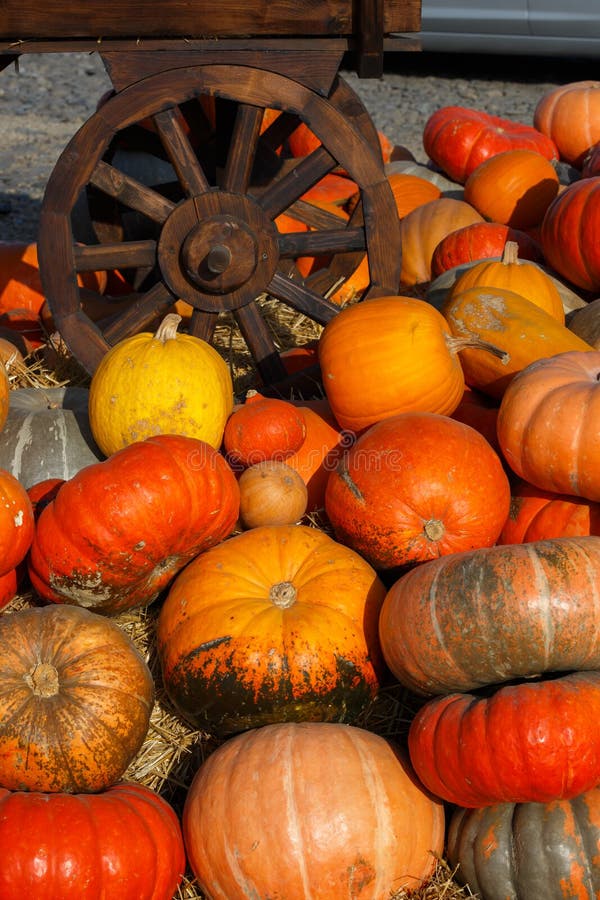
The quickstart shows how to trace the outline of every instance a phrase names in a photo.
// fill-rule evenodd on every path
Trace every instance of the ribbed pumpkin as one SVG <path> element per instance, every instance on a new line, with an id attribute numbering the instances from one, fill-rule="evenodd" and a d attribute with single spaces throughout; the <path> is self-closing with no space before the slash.
<path id="1" fill-rule="evenodd" d="M 132 641 L 118 625 L 106 618 L 81 608 L 49 605 L 37 608 L 25 608 L 0 617 L 0 785 L 10 790 L 85 793 L 104 790 L 119 780 L 139 750 L 146 736 L 154 700 L 154 683 L 148 666 Z"/>
<path id="2" fill-rule="evenodd" d="M 385 589 L 373 569 L 360 556 L 317 529 L 301 525 L 259 526 L 232 538 L 195 558 L 173 583 L 159 615 L 157 631 L 158 651 L 166 690 L 179 711 L 192 723 L 222 735 L 278 721 L 354 721 L 378 690 L 382 663 L 376 627 Z"/>
<path id="3" fill-rule="evenodd" d="M 582 163 L 581 174 L 582 178 L 592 177 L 600 174 L 600 138 L 589 150 L 586 154 Z"/>
<path id="4" fill-rule="evenodd" d="M 418 889 L 432 874 L 444 841 L 444 814 L 442 805 L 423 791 L 402 751 L 383 737 L 354 726 L 319 722 L 274 724 L 239 735 L 225 742 L 201 765 L 189 789 L 183 813 L 183 830 L 188 860 L 202 890 L 214 900 L 248 900 L 249 896 L 302 900 L 308 896 L 322 900 L 339 900 L 344 897 L 360 900 L 386 900 L 399 888 Z"/>
<path id="5" fill-rule="evenodd" d="M 8 470 L 27 488 L 49 478 L 69 479 L 82 468 L 104 458 L 93 437 L 90 427 L 88 413 L 89 390 L 85 388 L 68 386 L 52 388 L 21 387 L 13 389 L 10 394 L 10 407 L 0 443 L 0 467 Z"/>
<path id="6" fill-rule="evenodd" d="M 450 415 L 463 395 L 464 377 L 458 354 L 464 346 L 463 341 L 454 341 L 447 321 L 434 307 L 422 300 L 401 296 L 373 298 L 348 307 L 327 323 L 321 335 L 318 348 L 324 389 L 334 416 L 342 427 L 358 432 L 379 421 L 402 412 L 419 411 Z"/>
<path id="7" fill-rule="evenodd" d="M 547 803 L 505 803 L 479 809 L 456 809 L 451 817 L 448 830 L 447 857 L 459 883 L 465 884 L 483 900 L 565 900 L 565 891 L 581 900 L 596 900 L 600 880 L 600 788 L 595 787 L 575 798 Z"/>
<path id="8" fill-rule="evenodd" d="M 460 356 L 466 383 L 496 398 L 501 398 L 514 377 L 533 361 L 568 351 L 594 351 L 591 347 L 548 313 L 521 295 L 504 288 L 471 287 L 449 298 L 443 303 L 442 312 L 454 336 L 492 342 L 507 355 L 503 359 L 478 348 L 464 348 Z"/>
<path id="9" fill-rule="evenodd" d="M 600 668 L 600 635 L 590 624 L 594 619 L 600 569 L 600 537 L 588 536 L 480 548 L 423 563 L 402 575 L 387 592 L 380 618 L 380 640 L 386 662 L 395 677 L 417 694 L 430 695 L 479 689 L 485 686 L 546 673 Z"/>
<path id="10" fill-rule="evenodd" d="M 481 434 L 469 426 L 448 417 L 427 413 L 409 412 L 390 418 L 374 425 L 361 435 L 328 479 L 325 498 L 325 509 L 337 539 L 356 550 L 377 569 L 392 569 L 475 547 L 488 546 L 495 542 L 509 511 L 510 487 L 499 457 Z"/>
<path id="11" fill-rule="evenodd" d="M 600 81 L 585 80 L 570 83 L 552 88 L 539 99 L 534 111 L 533 121 L 536 128 L 555 143 L 562 159 L 580 168 L 587 152 L 600 138 Z"/>
<path id="12" fill-rule="evenodd" d="M 459 106 L 446 106 L 438 109 L 427 119 L 423 131 L 423 146 L 428 156 L 454 181 L 464 184 L 471 172 L 485 160 L 501 152 L 512 149 L 524 149 L 535 150 L 550 160 L 558 158 L 557 148 L 550 138 L 531 126 L 489 114 L 483 111 Z"/>
<path id="13" fill-rule="evenodd" d="M 222 455 L 203 441 L 180 435 L 157 435 L 124 448 L 103 461 L 87 466 L 62 485 L 55 498 L 41 511 L 28 560 L 29 575 L 34 589 L 45 600 L 84 606 L 108 615 L 151 603 L 190 559 L 227 536 L 233 531 L 239 513 L 239 488 L 234 474 Z"/>
<path id="14" fill-rule="evenodd" d="M 501 802 L 544 802 L 573 798 L 600 782 L 600 734 L 597 724 L 600 713 L 600 671 L 578 671 L 556 678 L 499 687 L 492 695 L 452 694 L 430 700 L 418 711 L 410 725 L 408 739 L 410 757 L 417 775 L 426 788 L 445 801 L 464 807 L 482 807 Z"/>
<path id="15" fill-rule="evenodd" d="M 561 297 L 552 279 L 538 266 L 532 262 L 524 262 L 519 259 L 517 242 L 507 241 L 500 260 L 482 260 L 464 268 L 448 292 L 447 297 L 450 298 L 469 288 L 503 288 L 518 294 L 542 309 L 562 324 L 565 325 L 565 313 Z"/>
<path id="16" fill-rule="evenodd" d="M 509 225 L 518 229 L 527 229 L 540 224 L 549 205 L 558 192 L 559 182 L 557 173 L 551 162 L 541 154 L 533 150 L 513 149 L 496 154 L 478 165 L 467 179 L 464 189 L 464 200 L 469 203 L 488 221 Z"/>
<path id="17" fill-rule="evenodd" d="M 569 536 L 600 535 L 600 503 L 543 490 L 521 479 L 514 479 L 511 489 L 511 501 L 509 514 L 497 542 L 501 544 L 522 543 L 559 537 Z"/>
<path id="18" fill-rule="evenodd" d="M 417 175 L 404 173 L 391 172 L 387 177 L 394 197 L 399 218 L 402 218 L 418 207 L 426 203 L 440 198 L 442 193 L 441 188 L 432 182 Z"/>
<path id="19" fill-rule="evenodd" d="M 400 277 L 400 285 L 413 285 L 426 282 L 431 279 L 431 261 L 436 245 L 448 234 L 466 225 L 484 221 L 480 213 L 472 206 L 464 201 L 447 197 L 442 197 L 419 206 L 401 220 L 401 235 L 402 263 Z"/>
<path id="20" fill-rule="evenodd" d="M 25 487 L 8 470 L 0 469 L 0 576 L 4 575 L 24 561 L 30 549 L 34 536 L 34 518 L 32 505 Z"/>
<path id="21" fill-rule="evenodd" d="M 600 291 L 600 242 L 596 237 L 600 232 L 600 176 L 575 181 L 565 188 L 548 207 L 541 226 L 540 237 L 544 255 L 549 265 L 563 277 L 578 287 L 591 292 Z"/>
<path id="22" fill-rule="evenodd" d="M 542 249 L 526 232 L 493 222 L 480 222 L 460 228 L 444 237 L 436 247 L 432 256 L 431 271 L 434 279 L 448 270 L 460 265 L 478 260 L 502 256 L 507 241 L 517 243 L 519 258 L 542 262 Z"/>
<path id="23" fill-rule="evenodd" d="M 536 486 L 550 491 L 583 497 L 593 501 L 600 501 L 600 429 L 597 405 L 600 409 L 600 350 L 587 353 L 569 352 L 542 359 L 527 367 L 507 390 L 500 405 L 497 426 L 499 444 L 508 463 L 517 475 Z"/>
<path id="24" fill-rule="evenodd" d="M 166 316 L 154 335 L 145 332 L 136 334 L 119 342 L 106 353 L 92 377 L 89 399 L 89 416 L 91 429 L 98 446 L 107 456 L 132 443 L 157 434 L 182 434 L 205 441 L 216 449 L 220 446 L 226 421 L 233 408 L 233 388 L 229 369 L 223 358 L 210 344 L 192 335 L 176 332 L 181 316 L 173 313 Z"/>
<path id="25" fill-rule="evenodd" d="M 0 894 L 4 900 L 22 900 L 26 898 L 59 898 L 63 900 L 97 900 L 101 897 L 135 898 L 139 900 L 170 900 L 182 879 L 185 869 L 185 853 L 182 832 L 173 808 L 155 792 L 141 784 L 121 783 L 96 794 L 51 794 L 36 792 L 10 792 L 0 788 L 0 852 L 3 860 L 0 875 Z"/>

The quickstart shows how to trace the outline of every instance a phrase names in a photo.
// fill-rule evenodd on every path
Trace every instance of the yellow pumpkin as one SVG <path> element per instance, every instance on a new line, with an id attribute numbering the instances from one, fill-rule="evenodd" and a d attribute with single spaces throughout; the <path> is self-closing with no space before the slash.
<path id="1" fill-rule="evenodd" d="M 131 443 L 159 434 L 179 434 L 203 440 L 217 450 L 220 446 L 226 421 L 233 408 L 233 389 L 230 371 L 225 361 L 210 344 L 192 335 L 178 333 L 179 315 L 172 313 L 164 318 L 155 334 L 143 332 L 124 339 L 111 348 L 102 359 L 92 378 L 89 396 L 89 420 L 93 436 L 103 453 L 108 456 Z"/>
<path id="2" fill-rule="evenodd" d="M 503 360 L 477 348 L 464 348 L 460 358 L 467 384 L 500 399 L 516 374 L 536 360 L 571 350 L 590 351 L 594 349 L 549 314 L 521 295 L 505 288 L 471 287 L 446 300 L 442 308 L 442 313 L 455 337 L 478 339 L 491 342 L 507 355 Z"/>
<path id="3" fill-rule="evenodd" d="M 519 294 L 544 310 L 564 326 L 565 320 L 565 312 L 560 294 L 551 277 L 533 262 L 518 259 L 518 243 L 507 240 L 501 260 L 484 259 L 468 267 L 459 275 L 449 291 L 446 299 L 455 296 L 468 288 L 477 287 L 504 288 Z"/>

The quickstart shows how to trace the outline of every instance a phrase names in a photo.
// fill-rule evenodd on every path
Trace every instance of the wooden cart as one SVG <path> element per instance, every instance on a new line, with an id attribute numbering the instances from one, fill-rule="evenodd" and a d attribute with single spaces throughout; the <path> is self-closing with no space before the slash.
<path id="1" fill-rule="evenodd" d="M 410 36 L 420 27 L 420 0 L 193 0 L 152 0 L 124 3 L 108 0 L 36 2 L 8 0 L 0 5 L 0 69 L 27 53 L 98 51 L 114 88 L 69 142 L 49 178 L 42 207 L 38 243 L 43 286 L 56 326 L 73 355 L 91 375 L 111 344 L 142 330 L 182 299 L 193 308 L 188 331 L 210 342 L 220 314 L 233 314 L 265 385 L 280 383 L 286 371 L 257 299 L 267 294 L 323 325 L 340 310 L 328 297 L 333 285 L 342 284 L 367 252 L 371 284 L 365 296 L 395 292 L 400 278 L 400 232 L 392 194 L 385 176 L 377 132 L 363 103 L 338 73 L 343 60 L 351 59 L 360 77 L 380 77 L 385 48 L 419 49 Z M 100 270 L 124 272 L 132 289 L 114 301 L 114 312 L 96 322 L 83 310 L 79 273 Z M 325 175 L 342 168 L 357 183 L 360 198 L 348 222 L 300 198 Z M 318 148 L 303 158 L 287 158 L 279 150 L 301 122 L 321 141 Z M 310 229 L 283 235 L 274 221 L 285 212 Z M 302 279 L 294 260 L 310 255 L 324 262 Z M 90 228 L 81 230 L 81 206 L 87 211 Z M 282 111 L 267 123 L 266 110 Z"/>

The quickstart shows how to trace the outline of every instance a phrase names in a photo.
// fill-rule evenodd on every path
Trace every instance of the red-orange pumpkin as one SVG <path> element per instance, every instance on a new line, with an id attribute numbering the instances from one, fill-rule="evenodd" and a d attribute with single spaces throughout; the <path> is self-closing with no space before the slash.
<path id="1" fill-rule="evenodd" d="M 473 428 L 446 416 L 414 412 L 401 414 L 374 425 L 360 436 L 331 475 L 326 488 L 325 509 L 337 539 L 356 550 L 377 569 L 388 569 L 411 564 L 467 549 L 488 546 L 496 541 L 509 510 L 510 490 L 508 479 L 498 456 L 484 437 Z"/>
<path id="2" fill-rule="evenodd" d="M 245 403 L 234 410 L 226 421 L 223 437 L 223 447 L 230 462 L 234 466 L 246 467 L 274 459 L 283 461 L 297 451 L 303 444 L 306 434 L 305 420 L 299 410 L 291 403 L 282 399 L 265 397 L 255 391 L 250 391 L 246 397 Z"/>
<path id="3" fill-rule="evenodd" d="M 444 819 L 443 806 L 421 789 L 403 752 L 386 739 L 367 730 L 347 725 L 318 723 L 276 724 L 251 731 L 226 741 L 201 765 L 188 792 L 183 815 L 183 829 L 188 859 L 202 890 L 214 900 L 246 900 L 250 897 L 333 900 L 345 897 L 360 900 L 387 900 L 397 889 L 419 889 L 430 877 L 443 847 Z"/>
<path id="4" fill-rule="evenodd" d="M 600 290 L 600 222 L 600 176 L 574 181 L 562 191 L 549 206 L 541 223 L 540 238 L 546 262 L 563 277 L 579 288 L 593 292 Z"/>
<path id="5" fill-rule="evenodd" d="M 550 89 L 539 100 L 534 111 L 533 121 L 536 128 L 552 140 L 558 149 L 561 158 L 575 166 L 580 168 L 587 152 L 600 138 L 600 81 L 587 80 L 560 85 Z"/>
<path id="6" fill-rule="evenodd" d="M 353 435 L 343 430 L 334 417 L 327 399 L 311 401 L 296 401 L 306 424 L 306 436 L 304 442 L 298 451 L 286 459 L 286 464 L 296 470 L 303 479 L 307 488 L 307 504 L 306 511 L 310 513 L 324 508 L 326 484 L 330 473 L 334 469 L 345 450 L 353 441 Z"/>
<path id="7" fill-rule="evenodd" d="M 8 471 L 0 469 L 0 576 L 6 574 L 20 564 L 25 558 L 33 541 L 34 533 L 34 516 L 31 502 L 24 486 Z"/>
<path id="8" fill-rule="evenodd" d="M 535 150 L 550 160 L 559 158 L 557 148 L 551 139 L 530 126 L 489 114 L 484 111 L 457 106 L 446 106 L 436 110 L 426 121 L 423 132 L 423 145 L 427 154 L 452 180 L 464 184 L 471 172 L 486 159 L 500 152 L 515 148 Z"/>
<path id="9" fill-rule="evenodd" d="M 513 471 L 526 481 L 545 490 L 600 501 L 600 351 L 593 350 L 588 352 L 571 351 L 540 359 L 526 367 L 509 385 L 501 401 L 497 424 L 498 439 L 503 454 Z"/>
<path id="10" fill-rule="evenodd" d="M 182 832 L 174 809 L 157 794 L 141 784 L 121 783 L 97 794 L 49 794 L 38 792 L 11 792 L 0 788 L 0 896 L 5 900 L 18 900 L 40 898 L 67 900 L 98 900 L 102 897 L 142 900 L 170 900 L 181 882 L 185 869 L 185 853 Z"/>
<path id="11" fill-rule="evenodd" d="M 223 456 L 203 441 L 180 435 L 159 435 L 133 443 L 101 462 L 87 466 L 65 483 L 39 516 L 29 558 L 29 574 L 33 587 L 42 598 L 55 602 L 83 605 L 108 615 L 151 603 L 186 563 L 199 553 L 228 536 L 234 528 L 239 512 L 239 489 L 235 476 Z"/>
<path id="12" fill-rule="evenodd" d="M 457 266 L 474 261 L 488 258 L 501 257 L 507 240 L 517 244 L 519 257 L 537 262 L 542 262 L 542 249 L 526 232 L 493 222 L 479 222 L 458 229 L 445 236 L 435 248 L 431 263 L 432 277 L 436 278 L 444 272 Z"/>
<path id="13" fill-rule="evenodd" d="M 158 651 L 166 690 L 177 708 L 192 723 L 221 735 L 279 721 L 354 721 L 376 694 L 382 672 L 376 624 L 386 590 L 373 569 L 358 554 L 339 544 L 321 530 L 301 525 L 261 526 L 235 536 L 198 556 L 177 576 L 160 611 L 157 630 Z"/>
<path id="14" fill-rule="evenodd" d="M 498 540 L 497 544 L 525 543 L 558 537 L 571 536 L 600 535 L 600 504 L 579 498 L 543 490 L 521 479 L 516 479 L 511 488 L 511 501 L 509 514 Z"/>

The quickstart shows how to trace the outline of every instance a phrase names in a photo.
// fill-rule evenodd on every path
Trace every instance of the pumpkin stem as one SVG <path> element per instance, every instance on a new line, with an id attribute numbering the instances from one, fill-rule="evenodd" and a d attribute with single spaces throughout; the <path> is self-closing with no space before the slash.
<path id="1" fill-rule="evenodd" d="M 493 344 L 479 338 L 474 335 L 470 337 L 461 337 L 448 334 L 445 334 L 445 338 L 448 349 L 451 353 L 457 353 L 464 349 L 480 349 L 491 353 L 495 356 L 500 359 L 503 365 L 507 365 L 510 360 L 510 354 Z"/>
<path id="2" fill-rule="evenodd" d="M 442 522 L 437 519 L 429 519 L 423 525 L 423 530 L 427 538 L 431 541 L 439 541 L 444 535 L 446 530 Z"/>
<path id="3" fill-rule="evenodd" d="M 501 260 L 502 264 L 508 265 L 511 264 L 520 264 L 520 261 L 518 257 L 518 243 L 514 241 L 507 241 L 504 248 Z"/>
<path id="4" fill-rule="evenodd" d="M 59 692 L 59 681 L 57 669 L 53 665 L 46 663 L 37 663 L 23 678 L 35 696 L 47 698 L 54 696 Z"/>
<path id="5" fill-rule="evenodd" d="M 163 318 L 154 335 L 154 339 L 161 341 L 163 344 L 168 340 L 175 339 L 177 336 L 177 328 L 182 319 L 182 317 L 176 313 L 169 313 Z"/>
<path id="6" fill-rule="evenodd" d="M 269 593 L 269 598 L 274 605 L 282 609 L 288 608 L 295 603 L 297 596 L 297 590 L 291 582 L 279 582 L 272 586 Z"/>

